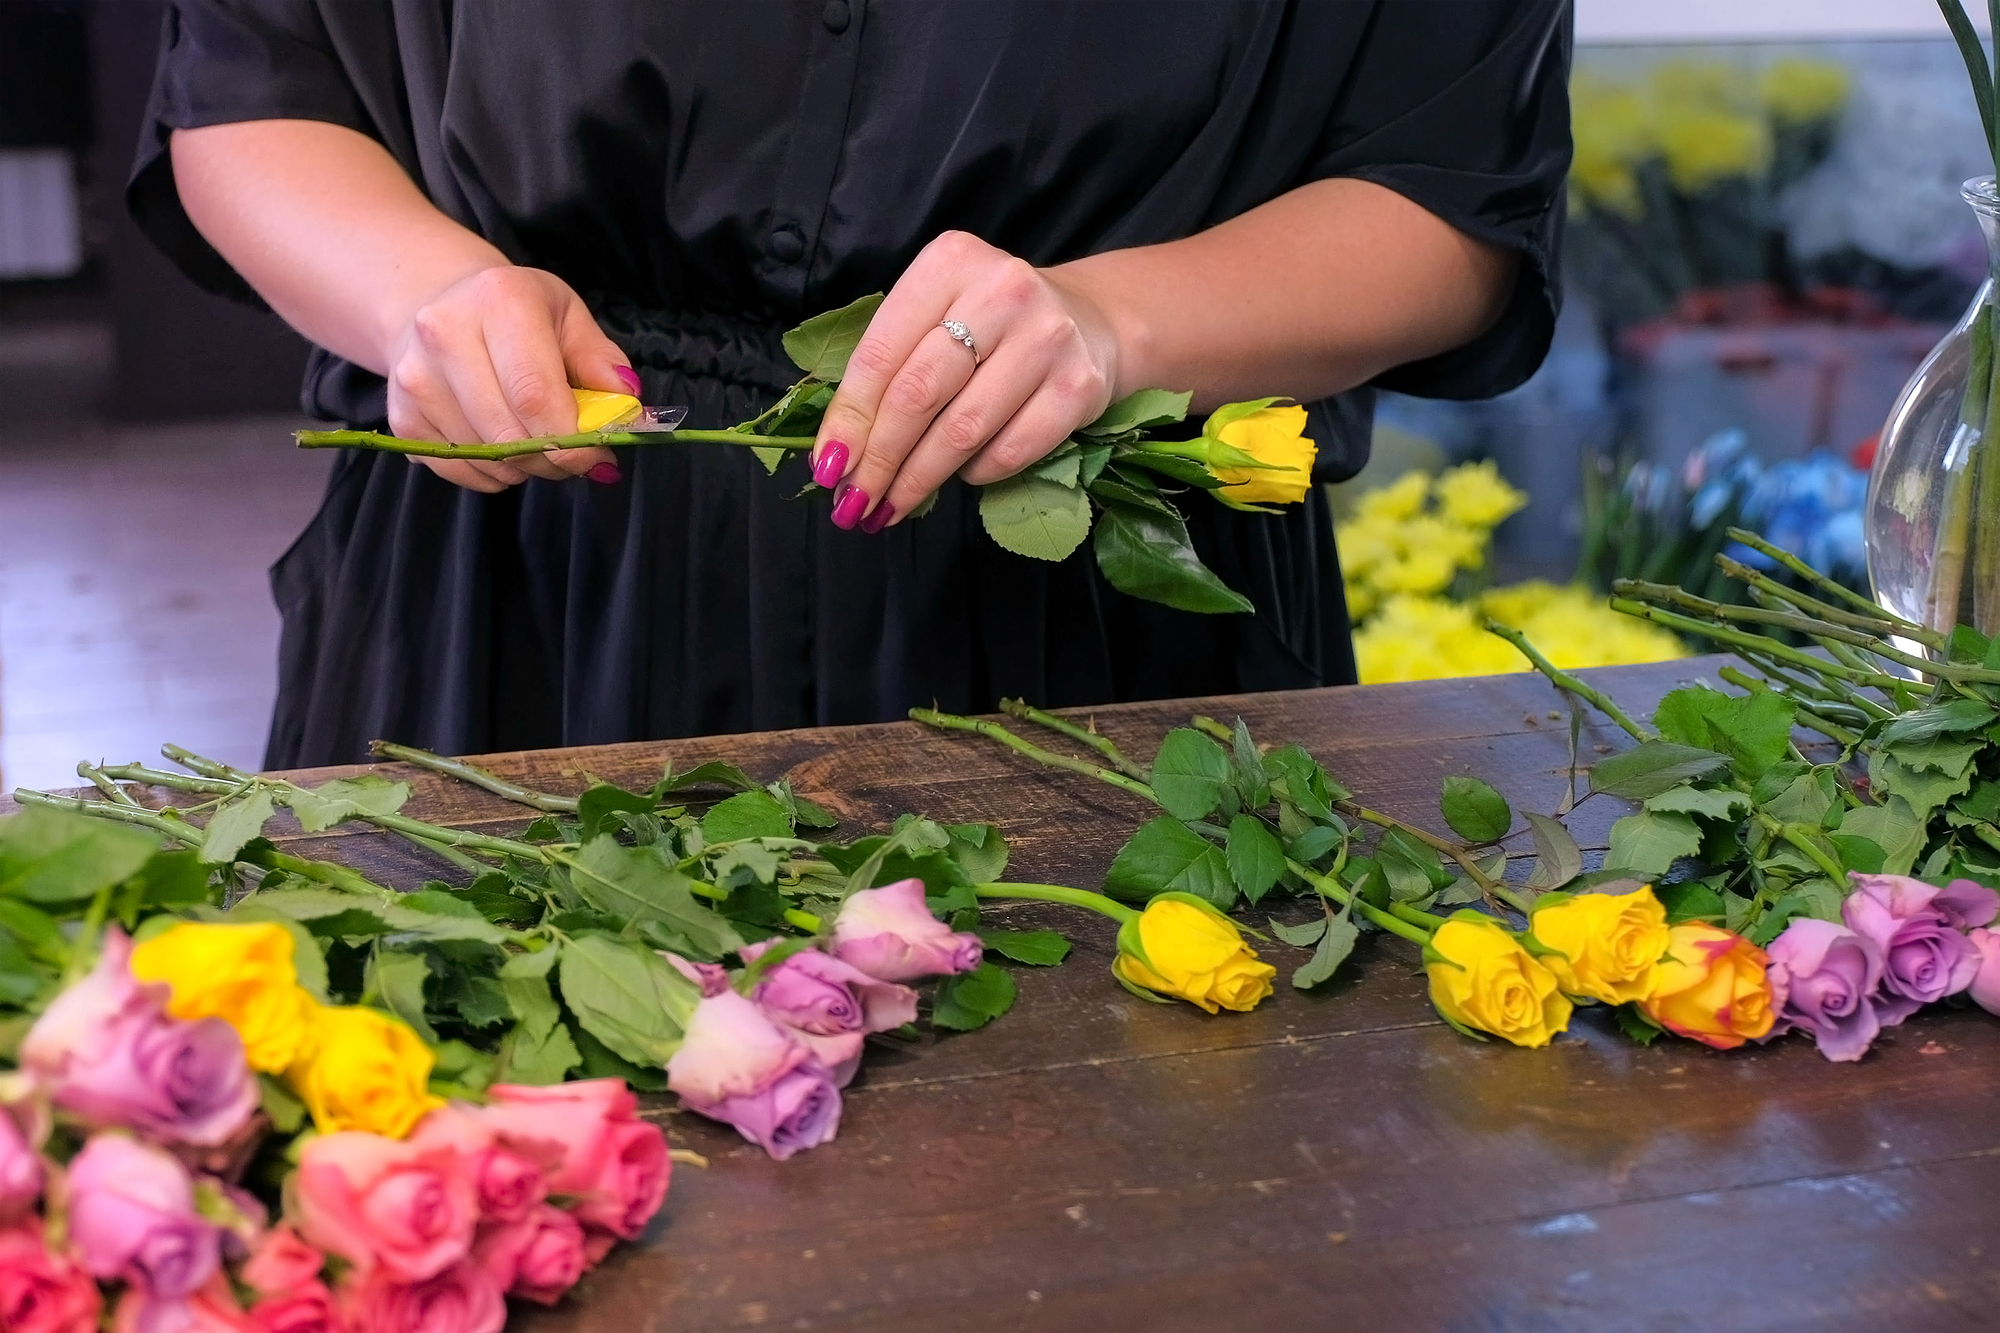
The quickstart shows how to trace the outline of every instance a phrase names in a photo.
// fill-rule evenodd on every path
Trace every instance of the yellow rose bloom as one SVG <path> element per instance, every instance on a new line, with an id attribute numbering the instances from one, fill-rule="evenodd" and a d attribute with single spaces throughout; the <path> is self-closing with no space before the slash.
<path id="1" fill-rule="evenodd" d="M 1244 941 L 1236 924 L 1211 907 L 1180 895 L 1161 895 L 1120 932 L 1120 951 L 1113 964 L 1114 973 L 1128 984 L 1190 1001 L 1211 1014 L 1222 1008 L 1247 1012 L 1272 993 L 1276 968 L 1257 960 L 1257 955 Z M 1136 945 L 1127 935 L 1136 930 Z"/>
<path id="2" fill-rule="evenodd" d="M 1537 941 L 1553 952 L 1540 959 L 1555 975 L 1564 993 L 1615 1005 L 1645 998 L 1654 990 L 1657 966 L 1667 951 L 1669 934 L 1665 911 L 1648 885 L 1623 894 L 1580 893 L 1535 909 L 1531 917 L 1531 930 Z"/>
<path id="3" fill-rule="evenodd" d="M 1489 529 L 1525 507 L 1528 500 L 1526 493 L 1512 486 L 1499 476 L 1496 462 L 1486 461 L 1450 468 L 1437 479 L 1435 488 L 1444 519 L 1453 525 Z"/>
<path id="4" fill-rule="evenodd" d="M 401 1140 L 427 1112 L 444 1102 L 427 1091 L 434 1054 L 407 1024 L 390 1015 L 361 1006 L 319 1007 L 313 1027 L 312 1042 L 305 1054 L 286 1074 L 286 1081 L 308 1108 L 320 1133 L 357 1130 Z"/>
<path id="5" fill-rule="evenodd" d="M 1520 1047 L 1541 1047 L 1566 1028 L 1574 1006 L 1561 992 L 1556 977 L 1495 919 L 1463 911 L 1438 928 L 1424 952 L 1432 1003 L 1447 1020 L 1465 1029 L 1488 1032 Z"/>
<path id="6" fill-rule="evenodd" d="M 1639 1002 L 1642 1013 L 1661 1028 L 1727 1051 L 1769 1034 L 1777 1016 L 1767 972 L 1768 956 L 1745 938 L 1705 923 L 1689 922 L 1670 928 L 1667 957 L 1659 964 L 1653 994 Z"/>
<path id="7" fill-rule="evenodd" d="M 294 962 L 294 936 L 282 926 L 271 923 L 181 923 L 134 947 L 130 961 L 131 972 L 139 981 L 170 985 L 169 1013 L 188 1022 L 213 1016 L 227 1022 L 241 1036 L 249 1065 L 262 1072 L 281 1073 L 295 1061 L 310 1031 L 316 1001 L 298 985 Z"/>
<path id="8" fill-rule="evenodd" d="M 1267 503 L 1282 504 L 1301 502 L 1309 492 L 1316 443 L 1302 434 L 1308 416 L 1303 406 L 1271 406 L 1226 424 L 1218 433 L 1221 440 L 1263 462 L 1285 470 L 1215 467 L 1212 473 L 1227 484 L 1217 494 L 1241 504 Z"/>
<path id="9" fill-rule="evenodd" d="M 627 394 L 596 390 L 573 389 L 578 411 L 578 433 L 609 429 L 624 422 L 638 412 L 641 405 L 637 398 Z"/>

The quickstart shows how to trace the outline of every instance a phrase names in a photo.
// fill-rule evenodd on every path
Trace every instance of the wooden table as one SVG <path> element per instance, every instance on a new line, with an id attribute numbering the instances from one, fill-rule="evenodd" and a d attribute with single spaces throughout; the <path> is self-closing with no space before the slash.
<path id="1" fill-rule="evenodd" d="M 1325 993 L 1297 993 L 1283 982 L 1305 954 L 1273 943 L 1280 992 L 1254 1013 L 1216 1015 L 1137 1002 L 1112 981 L 1110 923 L 1076 911 L 1006 908 L 1010 923 L 1060 925 L 1078 946 L 1059 969 L 1017 969 L 1019 1004 L 985 1031 L 871 1051 L 834 1143 L 778 1164 L 713 1123 L 658 1106 L 673 1142 L 708 1155 L 709 1169 L 679 1168 L 660 1220 L 588 1281 L 586 1304 L 515 1319 L 522 1333 L 646 1333 L 743 1327 L 818 1329 L 1575 1329 L 1976 1328 L 1999 1322 L 2000 1023 L 1973 1009 L 1924 1017 L 1885 1035 L 1860 1066 L 1829 1065 L 1799 1038 L 1725 1055 L 1679 1040 L 1638 1048 L 1586 1011 L 1549 1050 L 1525 1051 L 1456 1035 L 1429 1009 L 1414 948 L 1373 936 Z M 784 774 L 860 834 L 908 808 L 946 821 L 993 819 L 1015 848 L 1010 877 L 1096 887 L 1118 844 L 1150 811 L 1120 790 L 1027 764 L 988 742 L 896 724 L 501 756 L 482 762 L 533 785 L 572 790 L 583 771 L 644 786 L 662 763 L 725 757 L 767 780 Z M 1487 776 L 1521 808 L 1554 809 L 1567 775 L 1568 729 L 1560 698 L 1537 677 L 1519 676 L 1094 709 L 1102 730 L 1141 755 L 1192 710 L 1246 718 L 1262 741 L 1299 740 L 1368 803 L 1435 828 L 1438 781 L 1452 771 Z M 411 812 L 475 826 L 519 824 L 517 809 L 465 787 L 402 770 L 420 789 Z M 406 884 L 429 873 L 403 845 L 368 833 L 298 840 Z M 1714 663 L 1695 662 L 1590 673 L 1635 710 Z M 1617 803 L 1595 798 L 1570 819 L 1583 845 L 1601 847 Z M 1583 735 L 1584 762 L 1625 739 L 1595 719 Z"/>

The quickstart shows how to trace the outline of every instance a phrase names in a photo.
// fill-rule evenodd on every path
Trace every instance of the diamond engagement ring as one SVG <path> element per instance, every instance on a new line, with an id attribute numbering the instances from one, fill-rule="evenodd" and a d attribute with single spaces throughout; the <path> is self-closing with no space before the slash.
<path id="1" fill-rule="evenodd" d="M 974 355 L 977 362 L 978 356 L 974 338 L 965 324 L 956 320 L 946 319 L 941 322 L 941 326 L 953 340 L 962 343 L 965 348 Z"/>

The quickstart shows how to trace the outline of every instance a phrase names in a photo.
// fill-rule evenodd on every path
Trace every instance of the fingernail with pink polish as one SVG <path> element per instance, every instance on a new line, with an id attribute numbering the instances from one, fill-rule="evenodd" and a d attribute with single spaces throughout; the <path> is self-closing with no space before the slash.
<path id="1" fill-rule="evenodd" d="M 629 366 L 617 366 L 615 371 L 625 388 L 626 392 L 633 396 L 637 397 L 642 395 L 642 387 L 640 379 L 636 372 Z"/>
<path id="2" fill-rule="evenodd" d="M 584 474 L 590 481 L 602 485 L 609 485 L 617 483 L 622 480 L 622 471 L 615 463 L 606 461 L 595 465 Z"/>
<path id="3" fill-rule="evenodd" d="M 824 445 L 818 458 L 813 465 L 812 475 L 816 484 L 829 489 L 833 488 L 845 473 L 850 455 L 848 447 L 845 443 L 837 440 L 830 440 Z"/>
<path id="4" fill-rule="evenodd" d="M 861 522 L 860 527 L 863 532 L 872 535 L 881 532 L 894 517 L 897 509 L 891 502 L 885 500 Z"/>
<path id="5" fill-rule="evenodd" d="M 869 504 L 869 496 L 859 488 L 850 483 L 844 483 L 836 494 L 831 520 L 835 526 L 844 530 L 852 530 L 866 511 Z"/>

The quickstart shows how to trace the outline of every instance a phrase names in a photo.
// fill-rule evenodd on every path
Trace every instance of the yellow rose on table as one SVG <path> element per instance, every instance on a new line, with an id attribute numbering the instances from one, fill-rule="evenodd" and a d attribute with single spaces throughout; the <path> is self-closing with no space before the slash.
<path id="1" fill-rule="evenodd" d="M 316 1012 L 309 1049 L 286 1074 L 286 1081 L 307 1107 L 322 1135 L 353 1129 L 401 1140 L 428 1111 L 443 1104 L 443 1099 L 430 1094 L 427 1088 L 435 1055 L 408 1025 L 388 1014 L 360 1006 L 322 1006 Z"/>
<path id="2" fill-rule="evenodd" d="M 1639 1001 L 1640 1011 L 1654 1023 L 1671 1032 L 1726 1051 L 1769 1034 L 1777 1017 L 1767 973 L 1768 955 L 1743 937 L 1707 924 L 1690 922 L 1670 927 L 1667 955 L 1658 966 L 1653 994 Z"/>
<path id="3" fill-rule="evenodd" d="M 1541 1047 L 1566 1028 L 1574 1007 L 1562 993 L 1555 975 L 1513 934 L 1492 917 L 1461 910 L 1439 927 L 1423 950 L 1432 1003 L 1443 1017 L 1463 1030 L 1490 1033 L 1517 1046 Z"/>
<path id="4" fill-rule="evenodd" d="M 186 1022 L 212 1017 L 225 1021 L 239 1033 L 251 1068 L 280 1074 L 294 1063 L 307 1040 L 317 1003 L 298 984 L 294 961 L 294 936 L 277 923 L 180 923 L 134 947 L 129 967 L 138 981 L 170 985 L 169 1012 Z"/>
<path id="5" fill-rule="evenodd" d="M 1218 429 L 1215 437 L 1270 466 L 1263 468 L 1213 466 L 1211 472 L 1226 483 L 1216 494 L 1237 504 L 1292 504 L 1303 500 L 1311 488 L 1311 470 L 1316 454 L 1316 442 L 1302 435 L 1308 415 L 1302 406 L 1270 406 L 1228 422 Z"/>
<path id="6" fill-rule="evenodd" d="M 1529 922 L 1534 938 L 1549 950 L 1540 959 L 1556 977 L 1563 993 L 1616 1005 L 1646 998 L 1655 989 L 1657 965 L 1668 950 L 1669 932 L 1664 908 L 1647 885 L 1619 895 L 1601 892 L 1551 896 L 1535 907 Z"/>
<path id="7" fill-rule="evenodd" d="M 1123 925 L 1119 933 L 1119 953 L 1113 964 L 1114 974 L 1129 985 L 1190 1001 L 1211 1014 L 1222 1008 L 1247 1012 L 1272 993 L 1276 968 L 1261 961 L 1245 942 L 1237 925 L 1205 901 L 1179 892 L 1157 895 L 1139 916 Z"/>

